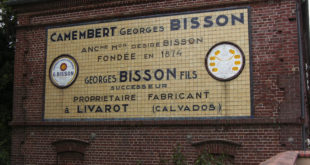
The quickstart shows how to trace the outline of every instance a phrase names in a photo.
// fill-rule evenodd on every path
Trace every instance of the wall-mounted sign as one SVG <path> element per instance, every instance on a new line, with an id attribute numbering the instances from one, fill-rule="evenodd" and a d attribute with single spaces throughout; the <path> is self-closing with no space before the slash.
<path id="1" fill-rule="evenodd" d="M 78 73 L 78 65 L 76 61 L 72 56 L 68 55 L 62 55 L 55 58 L 55 59 L 52 63 L 49 70 L 50 79 L 51 81 L 56 87 L 61 88 L 66 88 L 73 84 L 77 77 Z"/>
<path id="2" fill-rule="evenodd" d="M 212 47 L 209 51 L 206 57 L 206 68 L 210 75 L 214 78 L 221 81 L 226 81 L 231 80 L 235 78 L 240 74 L 244 67 L 244 63 L 245 59 L 244 55 L 241 49 L 233 43 L 223 42 L 224 43 L 219 43 Z"/>
<path id="3" fill-rule="evenodd" d="M 251 116 L 250 54 L 248 8 L 238 8 L 175 14 L 171 15 L 160 15 L 122 20 L 116 20 L 84 24 L 73 25 L 62 27 L 52 27 L 47 29 L 46 85 L 45 92 L 44 120 L 85 120 L 89 119 L 106 120 L 122 120 L 185 119 L 204 119 L 214 117 L 244 117 Z"/>

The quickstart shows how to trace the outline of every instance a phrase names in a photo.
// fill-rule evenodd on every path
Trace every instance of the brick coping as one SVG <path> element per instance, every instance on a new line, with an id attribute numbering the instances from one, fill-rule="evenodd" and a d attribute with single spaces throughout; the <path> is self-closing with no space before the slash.
<path id="1" fill-rule="evenodd" d="M 283 152 L 279 153 L 276 155 L 261 163 L 259 164 L 262 165 L 280 165 L 278 164 L 285 165 L 295 165 L 297 158 L 310 158 L 310 151 L 285 151 L 287 152 Z"/>
<path id="2" fill-rule="evenodd" d="M 86 121 L 66 121 L 68 120 L 60 121 L 28 121 L 26 122 L 13 120 L 10 124 L 12 126 L 68 126 L 116 126 L 114 125 L 123 126 L 155 126 L 153 125 L 169 126 L 178 125 L 176 126 L 187 125 L 245 125 L 243 124 L 252 125 L 260 125 L 264 124 L 269 125 L 279 124 L 302 125 L 304 121 L 299 119 L 293 120 L 288 120 L 256 118 L 249 118 L 243 119 L 220 119 L 214 120 L 216 119 L 200 120 L 152 120 L 130 121 L 132 120 L 126 121 L 98 121 L 94 120 Z"/>

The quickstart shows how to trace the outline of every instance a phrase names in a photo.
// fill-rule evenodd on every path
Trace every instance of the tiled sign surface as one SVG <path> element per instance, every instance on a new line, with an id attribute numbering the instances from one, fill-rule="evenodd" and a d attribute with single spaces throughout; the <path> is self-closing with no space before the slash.
<path id="1" fill-rule="evenodd" d="M 117 20 L 101 23 L 94 23 L 47 28 L 47 37 L 46 74 L 44 114 L 44 119 L 56 119 L 63 120 L 67 119 L 82 120 L 90 119 L 119 120 L 187 119 L 200 119 L 216 117 L 238 117 L 251 116 L 251 112 L 249 32 L 248 8 L 239 8 L 237 9 L 224 9 L 213 11 L 203 11 L 170 15 L 164 15 L 124 20 Z"/>

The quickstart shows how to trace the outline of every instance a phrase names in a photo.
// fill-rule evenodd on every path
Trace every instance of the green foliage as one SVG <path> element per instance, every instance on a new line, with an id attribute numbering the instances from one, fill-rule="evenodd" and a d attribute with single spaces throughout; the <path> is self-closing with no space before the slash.
<path id="1" fill-rule="evenodd" d="M 160 153 L 159 154 L 159 159 L 160 157 L 159 164 L 160 165 L 168 165 L 169 163 L 169 159 L 165 159 L 163 155 Z"/>
<path id="2" fill-rule="evenodd" d="M 194 163 L 194 165 L 231 165 L 231 164 L 228 160 L 226 155 L 223 154 L 221 155 L 216 156 L 212 154 L 208 153 L 205 151 L 203 151 L 198 157 Z"/>
<path id="3" fill-rule="evenodd" d="M 137 161 L 137 165 L 142 165 L 143 164 L 142 161 Z"/>
<path id="4" fill-rule="evenodd" d="M 194 163 L 194 165 L 211 165 L 211 162 L 209 162 L 210 156 L 210 154 L 207 154 L 206 151 L 202 151 L 204 152 L 200 155 L 198 157 Z"/>
<path id="5" fill-rule="evenodd" d="M 232 159 L 228 155 L 222 154 L 213 154 L 206 152 L 208 151 L 203 151 L 194 162 L 194 165 L 232 165 Z M 161 158 L 161 155 L 159 155 L 160 158 L 159 165 L 166 165 L 171 164 L 171 160 L 173 165 L 185 165 L 186 163 L 186 158 L 182 152 L 181 147 L 179 144 L 174 148 L 173 154 L 170 160 L 168 158 L 168 160 Z M 137 164 L 137 165 L 141 165 L 143 164 L 142 161 L 138 161 Z"/>
<path id="6" fill-rule="evenodd" d="M 10 163 L 11 129 L 8 124 L 12 117 L 12 110 L 13 72 L 14 61 L 15 39 L 15 32 L 16 20 L 11 9 L 4 4 L 3 5 L 4 0 L 1 0 L 0 3 L 1 12 L 0 27 L 0 165 L 9 165 Z"/>
<path id="7" fill-rule="evenodd" d="M 172 161 L 174 165 L 185 165 L 186 159 L 181 150 L 181 148 L 179 144 L 178 144 L 174 150 L 174 152 L 172 156 Z"/>
<path id="8" fill-rule="evenodd" d="M 159 165 L 167 165 L 169 162 L 169 160 L 161 159 L 160 160 Z"/>

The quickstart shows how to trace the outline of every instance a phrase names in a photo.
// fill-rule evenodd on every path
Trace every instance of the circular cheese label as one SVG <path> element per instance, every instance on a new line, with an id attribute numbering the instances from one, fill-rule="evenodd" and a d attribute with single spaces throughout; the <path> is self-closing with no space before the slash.
<path id="1" fill-rule="evenodd" d="M 232 80 L 239 76 L 243 69 L 245 64 L 245 57 L 241 49 L 235 44 L 228 42 L 223 42 L 215 45 L 210 49 L 206 56 L 205 63 L 206 68 L 209 74 L 215 79 L 221 81 L 227 81 Z"/>
<path id="2" fill-rule="evenodd" d="M 78 75 L 78 65 L 76 61 L 72 56 L 68 55 L 61 55 L 56 58 L 55 58 L 50 67 L 49 74 L 50 79 L 53 85 L 54 85 L 59 88 L 66 88 L 73 84 L 76 79 Z"/>

